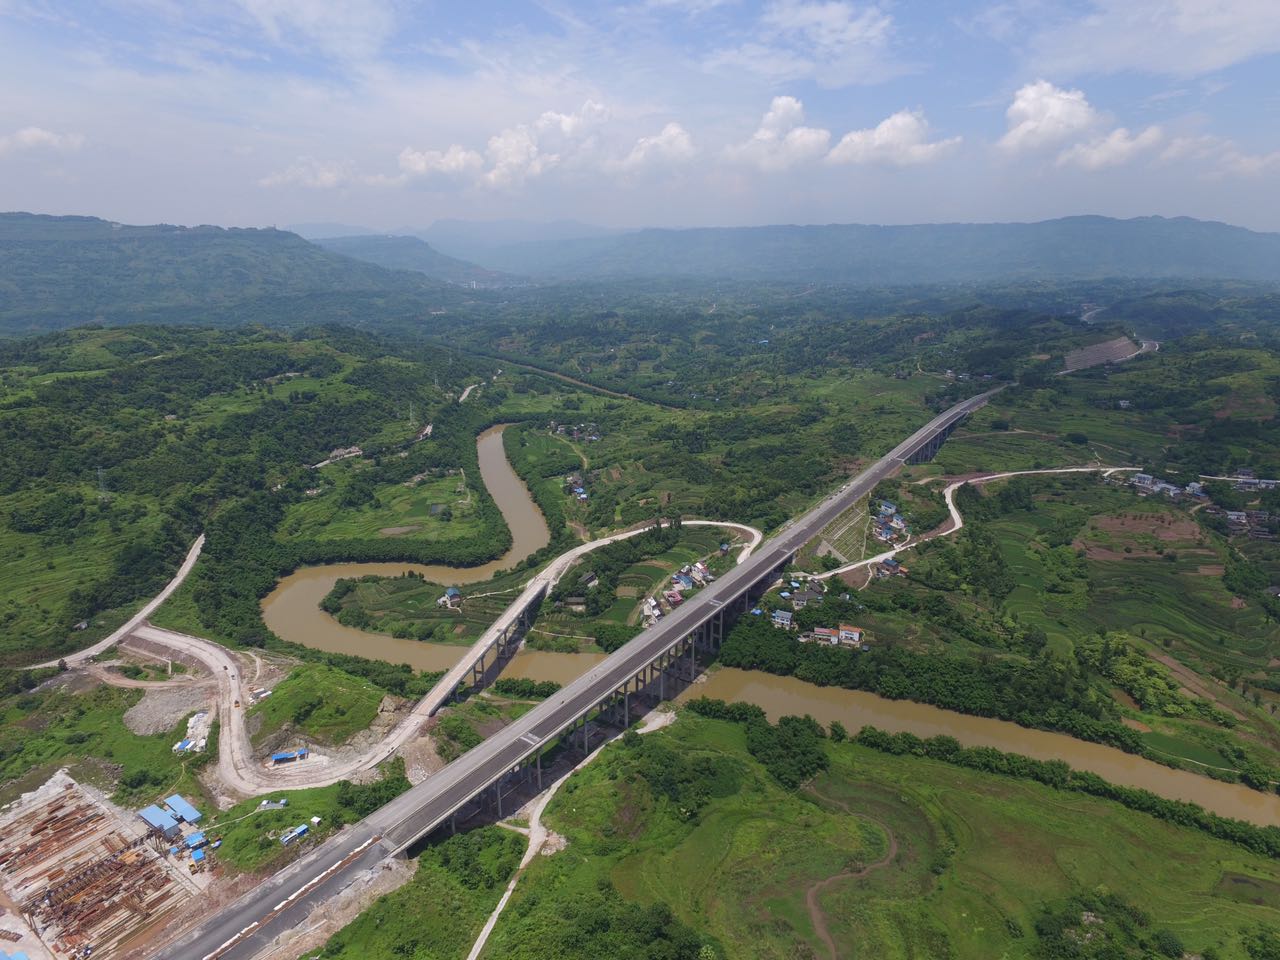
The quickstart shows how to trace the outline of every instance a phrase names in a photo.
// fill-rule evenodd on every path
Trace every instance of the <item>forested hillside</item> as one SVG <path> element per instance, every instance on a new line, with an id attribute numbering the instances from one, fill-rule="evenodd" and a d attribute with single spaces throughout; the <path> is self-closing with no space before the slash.
<path id="1" fill-rule="evenodd" d="M 0 215 L 0 335 L 69 327 L 89 322 L 121 323 L 147 321 L 215 324 L 262 323 L 291 326 L 333 320 L 358 323 L 422 317 L 433 307 L 456 299 L 449 287 L 419 274 L 388 270 L 321 249 L 290 233 L 269 229 L 224 229 L 219 227 L 129 226 L 90 217 L 57 217 L 8 212 Z"/>
<path id="2" fill-rule="evenodd" d="M 468 464 L 475 458 L 474 425 L 468 420 L 450 428 L 449 410 L 483 418 L 483 407 L 461 408 L 450 398 L 473 373 L 470 361 L 443 350 L 396 347 L 347 329 L 317 329 L 292 338 L 258 329 L 230 332 L 137 326 L 121 329 L 79 329 L 0 347 L 0 501 L 0 663 L 24 663 L 75 648 L 110 631 L 135 605 L 162 587 L 199 531 L 209 535 L 205 562 L 215 571 L 201 599 L 227 623 L 258 624 L 255 583 L 326 549 L 300 539 L 270 548 L 253 571 L 224 558 L 244 555 L 242 520 L 269 539 L 275 524 L 262 525 L 287 501 L 301 499 L 318 474 L 308 468 L 339 448 L 359 444 L 375 459 L 384 452 L 406 450 L 387 465 L 407 474 Z M 473 496 L 484 530 L 469 547 L 472 556 L 488 558 L 506 531 L 480 484 Z M 412 444 L 423 422 L 437 421 L 431 443 Z M 467 544 L 454 543 L 457 554 L 467 554 Z"/>

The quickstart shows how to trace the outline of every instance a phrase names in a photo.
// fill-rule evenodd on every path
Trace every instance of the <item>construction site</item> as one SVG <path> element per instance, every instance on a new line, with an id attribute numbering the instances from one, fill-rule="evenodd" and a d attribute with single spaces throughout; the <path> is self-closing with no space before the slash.
<path id="1" fill-rule="evenodd" d="M 19 917 L 25 929 L 11 931 L 20 937 L 29 934 L 56 960 L 122 957 L 163 929 L 162 924 L 202 892 L 212 876 L 184 866 L 172 854 L 172 843 L 138 816 L 130 816 L 61 772 L 40 787 L 0 811 L 0 890 L 14 916 L 3 917 L 11 929 Z"/>

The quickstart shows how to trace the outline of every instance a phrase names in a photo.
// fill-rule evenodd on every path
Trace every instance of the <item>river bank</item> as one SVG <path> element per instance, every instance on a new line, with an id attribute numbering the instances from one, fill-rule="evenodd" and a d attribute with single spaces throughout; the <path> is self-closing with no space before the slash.
<path id="1" fill-rule="evenodd" d="M 744 701 L 762 707 L 773 722 L 781 716 L 809 714 L 825 725 L 837 720 L 853 734 L 868 724 L 892 733 L 909 732 L 923 738 L 949 734 L 965 746 L 985 746 L 1042 760 L 1063 760 L 1075 769 L 1092 772 L 1113 783 L 1145 789 L 1165 798 L 1195 802 L 1211 812 L 1261 825 L 1280 826 L 1280 797 L 1182 770 L 1176 770 L 1114 748 L 1072 738 L 1064 734 L 1026 728 L 1007 721 L 961 714 L 910 701 L 890 700 L 867 692 L 817 686 L 794 678 L 721 667 L 681 694 L 680 701 L 703 696 L 729 701 Z"/>

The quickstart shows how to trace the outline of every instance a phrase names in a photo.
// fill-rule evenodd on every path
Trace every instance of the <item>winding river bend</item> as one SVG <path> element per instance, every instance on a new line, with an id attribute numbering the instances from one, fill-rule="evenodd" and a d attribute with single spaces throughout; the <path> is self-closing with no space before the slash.
<path id="1" fill-rule="evenodd" d="M 853 732 L 868 724 L 893 732 L 907 731 L 922 737 L 948 733 L 967 746 L 988 746 L 1041 759 L 1059 759 L 1119 784 L 1147 789 L 1163 797 L 1195 802 L 1216 813 L 1264 825 L 1280 825 L 1280 797 L 1177 770 L 1110 748 L 1054 733 L 1027 729 L 1012 723 L 956 713 L 913 702 L 888 700 L 866 692 L 816 686 L 791 678 L 727 668 L 717 670 L 683 694 L 752 702 L 764 708 L 772 720 L 784 714 L 810 714 L 825 724 L 837 719 Z M 512 532 L 512 548 L 503 556 L 485 565 L 467 568 L 400 563 L 350 563 L 304 568 L 283 579 L 262 604 L 265 623 L 283 639 L 310 647 L 411 665 L 418 670 L 444 670 L 454 666 L 465 647 L 403 639 L 344 627 L 318 606 L 338 578 L 371 575 L 395 576 L 412 569 L 433 582 L 459 585 L 483 580 L 531 555 L 550 541 L 550 532 L 530 493 L 506 459 L 502 435 L 505 424 L 485 430 L 477 440 L 481 477 Z M 506 675 L 568 683 L 604 657 L 600 654 L 561 654 L 522 650 L 506 668 Z"/>
<path id="2" fill-rule="evenodd" d="M 285 640 L 329 652 L 345 653 L 397 663 L 408 663 L 417 670 L 446 670 L 454 665 L 466 647 L 404 639 L 345 627 L 318 606 L 338 579 L 372 575 L 396 577 L 411 569 L 433 582 L 460 585 L 489 579 L 494 573 L 514 565 L 550 542 L 550 531 L 526 487 L 506 459 L 502 436 L 507 424 L 490 427 L 478 436 L 477 447 L 481 477 L 512 533 L 512 546 L 502 557 L 477 567 L 457 567 L 408 563 L 343 563 L 301 568 L 282 580 L 263 602 L 263 617 L 268 627 Z"/>

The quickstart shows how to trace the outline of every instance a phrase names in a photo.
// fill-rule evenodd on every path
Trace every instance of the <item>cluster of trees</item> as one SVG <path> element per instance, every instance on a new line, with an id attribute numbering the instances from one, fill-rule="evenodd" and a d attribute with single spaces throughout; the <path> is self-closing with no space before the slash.
<path id="1" fill-rule="evenodd" d="M 424 855 L 436 860 L 470 890 L 491 890 L 505 883 L 518 867 L 525 848 L 525 842 L 519 834 L 497 828 L 486 828 L 455 834 L 430 848 Z"/>
<path id="2" fill-rule="evenodd" d="M 822 743 L 826 735 L 822 727 L 810 716 L 782 716 L 776 725 L 770 725 L 762 709 L 752 705 L 702 697 L 690 702 L 688 708 L 700 715 L 739 723 L 745 725 L 748 751 L 781 786 L 794 790 L 828 767 L 829 760 Z"/>
<path id="3" fill-rule="evenodd" d="M 418 698 L 426 695 L 444 675 L 446 671 L 423 671 L 415 673 L 408 664 L 394 664 L 380 660 L 364 658 L 349 654 L 322 651 L 290 644 L 282 644 L 288 651 L 306 659 L 320 662 L 366 680 L 388 693 L 407 698 Z"/>
<path id="4" fill-rule="evenodd" d="M 465 718 L 452 713 L 442 718 L 435 729 L 437 740 L 437 752 L 445 762 L 450 762 L 483 742 L 484 738 Z"/>
<path id="5" fill-rule="evenodd" d="M 1045 906 L 1036 921 L 1035 930 L 1038 939 L 1034 955 L 1041 960 L 1124 960 L 1159 956 L 1182 960 L 1185 949 L 1179 937 L 1168 929 L 1151 930 L 1149 916 L 1114 893 L 1081 893 L 1060 903 Z"/>
<path id="6" fill-rule="evenodd" d="M 494 682 L 492 689 L 499 694 L 521 699 L 544 699 L 553 695 L 561 689 L 561 685 L 554 681 L 537 681 L 527 678 L 501 677 Z"/>
<path id="7" fill-rule="evenodd" d="M 16 507 L 10 511 L 9 524 L 13 530 L 24 533 L 42 533 L 52 529 L 65 530 L 74 530 L 86 516 L 84 497 L 76 491 L 55 491 L 27 507 Z"/>
<path id="8" fill-rule="evenodd" d="M 731 796 L 740 789 L 742 772 L 734 761 L 718 753 L 696 752 L 675 749 L 660 738 L 639 736 L 634 730 L 627 730 L 622 739 L 623 753 L 618 757 L 619 775 L 629 783 L 643 782 L 654 797 L 665 799 L 671 811 L 681 820 L 695 820 L 711 798 Z M 606 839 L 605 844 L 612 844 L 614 840 Z"/>
<path id="9" fill-rule="evenodd" d="M 965 713 L 1013 721 L 1023 726 L 1062 731 L 1082 739 L 1104 743 L 1136 754 L 1144 750 L 1140 735 L 1120 723 L 1116 706 L 1108 697 L 1100 696 L 1074 666 L 1046 656 L 1029 663 L 1010 659 L 993 659 L 985 662 L 964 655 L 920 654 L 886 643 L 861 652 L 825 645 L 800 643 L 793 633 L 776 629 L 759 618 L 745 618 L 729 633 L 718 655 L 724 665 L 795 677 L 820 685 L 865 690 L 893 699 L 907 699 Z"/>
<path id="10" fill-rule="evenodd" d="M 1134 699 L 1142 709 L 1168 716 L 1193 716 L 1227 727 L 1235 726 L 1235 718 L 1205 699 L 1189 697 L 1182 693 L 1182 685 L 1172 678 L 1164 668 L 1135 647 L 1125 635 L 1110 633 L 1080 638 L 1076 644 L 1076 655 L 1079 660 L 1114 682 Z"/>
<path id="11" fill-rule="evenodd" d="M 0 698 L 5 698 L 33 690 L 46 680 L 61 672 L 62 667 L 49 667 L 51 668 L 28 669 L 19 670 L 0 668 Z"/>
<path id="12" fill-rule="evenodd" d="M 337 784 L 337 802 L 347 822 L 354 822 L 364 818 L 409 789 L 411 785 L 405 774 L 404 760 L 398 757 L 386 764 L 381 779 L 366 783 L 354 783 L 345 779 Z"/>
<path id="13" fill-rule="evenodd" d="M 1163 798 L 1147 790 L 1116 785 L 1090 772 L 1075 770 L 1062 761 L 1043 761 L 986 747 L 963 748 L 953 737 L 939 736 L 923 739 L 909 733 L 891 734 L 867 725 L 854 738 L 859 744 L 890 754 L 923 756 L 972 769 L 1036 781 L 1055 788 L 1102 797 L 1175 824 L 1200 830 L 1217 838 L 1233 842 L 1261 855 L 1280 857 L 1280 827 L 1261 826 L 1213 814 L 1196 804 Z"/>

